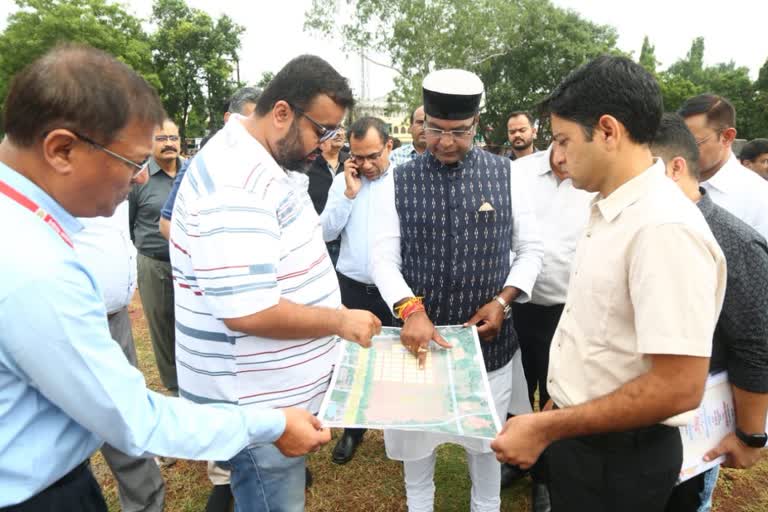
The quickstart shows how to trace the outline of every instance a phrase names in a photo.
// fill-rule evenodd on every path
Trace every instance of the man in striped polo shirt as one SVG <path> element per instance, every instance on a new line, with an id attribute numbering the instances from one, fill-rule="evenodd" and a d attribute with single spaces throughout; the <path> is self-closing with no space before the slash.
<path id="1" fill-rule="evenodd" d="M 289 62 L 265 89 L 252 116 L 233 115 L 223 129 L 196 155 L 179 190 L 171 221 L 170 241 L 176 304 L 177 361 L 180 396 L 199 403 L 220 402 L 251 408 L 302 407 L 314 413 L 318 409 L 330 379 L 338 336 L 368 347 L 372 336 L 380 331 L 380 322 L 371 312 L 341 308 L 338 282 L 324 243 L 319 220 L 308 195 L 306 175 L 284 170 L 295 168 L 323 141 L 333 137 L 353 99 L 347 81 L 322 59 L 304 55 Z M 232 471 L 231 485 L 239 511 L 262 510 L 299 511 L 304 509 L 305 458 L 287 458 L 271 445 L 250 446 L 222 465 Z"/>

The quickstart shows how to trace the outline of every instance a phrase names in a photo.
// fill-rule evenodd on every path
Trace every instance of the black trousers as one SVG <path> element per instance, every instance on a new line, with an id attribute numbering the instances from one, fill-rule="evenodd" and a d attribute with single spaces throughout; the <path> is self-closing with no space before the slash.
<path id="1" fill-rule="evenodd" d="M 100 488 L 91 471 L 88 462 L 85 461 L 49 487 L 22 503 L 8 507 L 0 508 L 0 512 L 107 512 L 107 507 Z"/>
<path id="2" fill-rule="evenodd" d="M 563 310 L 564 305 L 542 306 L 529 303 L 521 304 L 515 303 L 512 310 L 515 328 L 518 336 L 524 373 L 527 381 L 529 400 L 533 408 L 535 392 L 538 386 L 539 394 L 539 404 L 540 410 L 550 398 L 546 386 L 551 342 Z"/>
<path id="3" fill-rule="evenodd" d="M 682 442 L 677 428 L 660 425 L 650 427 L 626 432 L 595 435 L 557 441 L 547 448 L 535 467 L 538 477 L 545 480 L 549 488 L 553 512 L 585 511 L 594 512 L 663 512 L 678 477 L 682 462 Z"/>
<path id="4" fill-rule="evenodd" d="M 389 308 L 384 301 L 376 287 L 372 285 L 367 285 L 347 277 L 343 274 L 337 273 L 338 277 L 342 302 L 347 308 L 366 310 L 371 312 L 379 318 L 383 326 L 395 326 L 395 319 Z M 367 429 L 360 429 L 346 428 L 344 434 L 353 436 L 360 440 Z"/>
<path id="5" fill-rule="evenodd" d="M 705 484 L 705 472 L 698 475 L 676 486 L 673 491 L 668 502 L 666 510 L 669 512 L 697 512 L 702 504 L 701 494 L 704 490 Z"/>

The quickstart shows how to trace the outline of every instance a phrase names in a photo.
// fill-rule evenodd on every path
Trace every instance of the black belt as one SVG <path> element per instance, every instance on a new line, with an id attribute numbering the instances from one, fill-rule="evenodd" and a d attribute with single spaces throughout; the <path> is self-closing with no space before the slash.
<path id="1" fill-rule="evenodd" d="M 7 507 L 0 507 L 0 512 L 8 511 L 9 512 L 15 510 L 29 501 L 41 495 L 50 491 L 64 486 L 74 481 L 83 475 L 81 474 L 89 470 L 89 459 L 86 459 L 58 480 L 24 502 Z"/>
<path id="2" fill-rule="evenodd" d="M 618 432 L 611 432 L 587 435 L 574 438 L 590 445 L 609 449 L 623 447 L 641 447 L 644 443 L 653 442 L 664 436 L 677 431 L 677 428 L 662 424 L 656 424 L 651 426 Z M 561 408 L 553 403 L 553 410 L 557 410 Z"/>
<path id="3" fill-rule="evenodd" d="M 166 262 L 170 262 L 169 253 L 164 253 L 142 250 L 137 251 L 142 255 L 149 258 L 157 260 Z"/>
<path id="4" fill-rule="evenodd" d="M 343 281 L 349 285 L 349 286 L 363 290 L 370 295 L 378 295 L 379 293 L 378 289 L 375 285 L 362 283 L 352 279 L 348 277 L 341 273 L 337 272 L 338 277 L 340 281 Z"/>

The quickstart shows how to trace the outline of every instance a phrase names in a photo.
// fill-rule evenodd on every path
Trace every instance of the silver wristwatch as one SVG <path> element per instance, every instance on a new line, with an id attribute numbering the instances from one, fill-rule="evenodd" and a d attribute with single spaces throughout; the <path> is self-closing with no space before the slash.
<path id="1" fill-rule="evenodd" d="M 494 300 L 500 304 L 503 308 L 503 312 L 505 320 L 511 316 L 511 305 L 504 300 L 501 296 L 497 295 L 495 297 L 494 295 Z"/>

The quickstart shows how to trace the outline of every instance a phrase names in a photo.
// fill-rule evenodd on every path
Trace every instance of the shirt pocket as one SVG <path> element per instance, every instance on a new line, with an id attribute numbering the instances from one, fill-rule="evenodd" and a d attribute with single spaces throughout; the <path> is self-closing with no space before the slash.
<path id="1" fill-rule="evenodd" d="M 474 213 L 475 219 L 476 224 L 480 227 L 486 226 L 495 225 L 497 218 L 497 212 L 494 210 L 490 210 L 488 211 L 477 211 Z"/>

